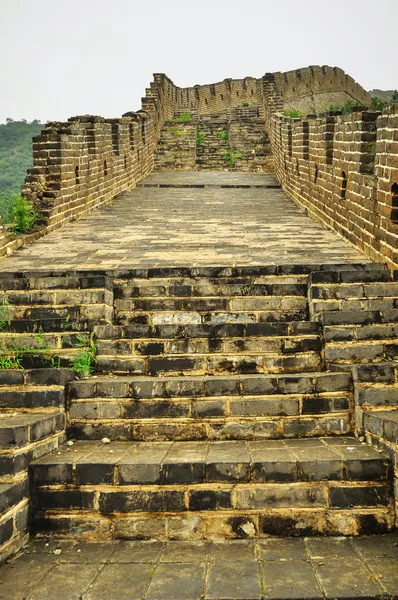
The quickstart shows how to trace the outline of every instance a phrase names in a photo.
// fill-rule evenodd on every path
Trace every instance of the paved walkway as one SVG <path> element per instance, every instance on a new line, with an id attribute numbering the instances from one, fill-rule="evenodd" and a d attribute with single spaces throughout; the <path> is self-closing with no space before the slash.
<path id="1" fill-rule="evenodd" d="M 355 538 L 270 538 L 259 541 L 240 540 L 221 543 L 193 542 L 152 542 L 148 541 L 87 543 L 33 541 L 20 557 L 0 567 L 0 600 L 194 600 L 315 599 L 398 598 L 398 533 L 383 536 Z"/>
<path id="2" fill-rule="evenodd" d="M 270 175 L 242 173 L 174 172 L 152 174 L 136 189 L 124 195 L 114 202 L 18 251 L 10 257 L 0 260 L 0 270 L 81 269 L 109 269 L 160 266 L 221 266 L 271 264 L 294 264 L 367 262 L 366 258 L 338 236 L 313 221 L 303 212 L 277 187 L 277 181 Z"/>

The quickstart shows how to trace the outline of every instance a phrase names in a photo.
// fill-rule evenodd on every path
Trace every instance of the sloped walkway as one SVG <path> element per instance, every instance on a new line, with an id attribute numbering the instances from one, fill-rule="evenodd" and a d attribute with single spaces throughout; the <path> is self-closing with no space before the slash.
<path id="1" fill-rule="evenodd" d="M 296 264 L 368 262 L 366 258 L 338 236 L 313 221 L 290 200 L 279 187 L 275 178 L 265 174 L 196 172 L 153 173 L 134 190 L 120 197 L 112 203 L 16 252 L 10 257 L 0 260 L 0 271 L 58 269 L 111 269 L 156 266 L 222 266 L 270 264 Z"/>
<path id="2" fill-rule="evenodd" d="M 133 541 L 85 543 L 74 541 L 55 542 L 33 541 L 20 557 L 0 567 L 0 600 L 7 600 L 252 600 L 349 599 L 390 599 L 398 597 L 398 533 L 382 536 L 355 538 L 269 538 L 255 541 L 239 540 L 219 543 L 203 542 L 169 542 Z"/>

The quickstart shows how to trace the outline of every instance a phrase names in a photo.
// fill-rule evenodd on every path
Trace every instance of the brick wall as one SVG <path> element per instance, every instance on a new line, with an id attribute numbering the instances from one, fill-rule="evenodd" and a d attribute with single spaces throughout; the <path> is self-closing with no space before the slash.
<path id="1" fill-rule="evenodd" d="M 274 73 L 276 89 L 286 109 L 294 108 L 304 113 L 321 110 L 331 104 L 344 104 L 349 100 L 354 100 L 366 105 L 370 105 L 371 97 L 365 90 L 340 68 L 325 66 L 311 66 L 284 73 Z"/>
<path id="2" fill-rule="evenodd" d="M 48 123 L 39 136 L 33 138 L 33 167 L 29 170 L 21 193 L 29 200 L 40 215 L 36 233 L 16 238 L 12 235 L 2 236 L 3 231 L 0 227 L 0 249 L 2 254 L 21 246 L 110 201 L 119 194 L 132 188 L 153 169 L 156 144 L 164 121 L 172 115 L 176 106 L 174 85 L 164 74 L 155 74 L 154 79 L 143 100 L 140 111 L 128 113 L 117 119 L 106 119 L 91 115 L 74 117 L 63 123 Z"/>
<path id="3" fill-rule="evenodd" d="M 277 175 L 287 193 L 297 202 L 307 210 L 310 215 L 343 236 L 372 259 L 386 262 L 391 266 L 398 265 L 398 213 L 395 207 L 398 203 L 398 105 L 390 105 L 382 113 L 360 109 L 348 115 L 329 113 L 318 117 L 311 115 L 302 119 L 292 119 L 279 114 L 270 115 L 270 133 Z"/>

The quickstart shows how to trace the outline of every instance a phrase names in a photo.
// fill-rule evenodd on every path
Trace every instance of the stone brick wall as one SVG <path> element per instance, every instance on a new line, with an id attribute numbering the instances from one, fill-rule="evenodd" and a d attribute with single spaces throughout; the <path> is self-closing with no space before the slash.
<path id="1" fill-rule="evenodd" d="M 370 95 L 351 77 L 340 68 L 327 66 L 311 66 L 284 73 L 274 73 L 276 89 L 286 109 L 294 108 L 304 113 L 321 110 L 331 104 L 344 104 L 349 100 L 355 100 L 369 107 L 371 99 Z"/>
<path id="2" fill-rule="evenodd" d="M 311 115 L 302 119 L 291 119 L 279 113 L 270 116 L 270 134 L 277 175 L 287 193 L 313 217 L 343 236 L 372 259 L 386 261 L 391 267 L 398 265 L 398 214 L 395 208 L 398 202 L 398 105 L 390 105 L 382 113 L 366 110 L 359 110 L 347 115 L 328 113 L 318 117 Z"/>
<path id="3" fill-rule="evenodd" d="M 176 104 L 174 84 L 163 74 L 155 74 L 154 79 L 142 100 L 142 108 L 136 112 L 130 112 L 117 119 L 106 119 L 92 115 L 74 117 L 63 123 L 49 123 L 33 141 L 33 167 L 29 170 L 21 194 L 32 202 L 40 217 L 34 239 L 43 235 L 110 201 L 119 194 L 132 188 L 153 169 L 156 144 L 164 121 L 173 114 Z M 0 247 L 2 254 L 33 240 L 31 236 L 27 238 L 1 235 L 3 231 L 0 227 Z"/>

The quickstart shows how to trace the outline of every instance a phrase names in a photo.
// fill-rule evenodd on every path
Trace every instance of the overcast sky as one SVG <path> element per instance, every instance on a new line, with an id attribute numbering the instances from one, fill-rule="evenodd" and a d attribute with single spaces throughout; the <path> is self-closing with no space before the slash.
<path id="1" fill-rule="evenodd" d="M 152 78 L 152 72 L 165 72 L 178 86 L 212 83 L 228 77 L 261 76 L 266 72 L 290 70 L 311 65 L 339 66 L 366 88 L 396 89 L 398 85 L 398 0 L 199 0 L 195 2 L 175 0 L 0 0 L 0 49 L 2 60 L 0 83 L 0 123 L 8 117 L 15 119 L 65 120 L 72 115 L 91 113 L 111 117 L 140 108 L 140 99 Z"/>

